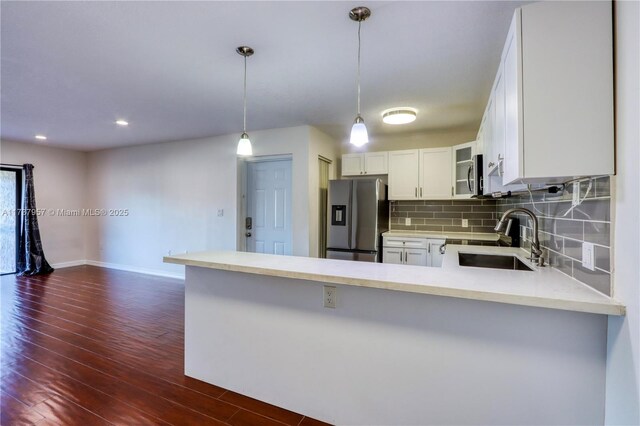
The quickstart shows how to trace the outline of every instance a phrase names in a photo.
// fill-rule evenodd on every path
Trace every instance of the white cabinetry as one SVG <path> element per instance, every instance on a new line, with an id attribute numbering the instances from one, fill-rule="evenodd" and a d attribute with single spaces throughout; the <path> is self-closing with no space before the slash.
<path id="1" fill-rule="evenodd" d="M 612 16 L 611 2 L 538 2 L 516 9 L 503 50 L 501 61 L 481 129 L 484 151 L 485 177 L 499 176 L 499 184 L 562 182 L 577 177 L 614 174 L 613 111 Z M 495 191 L 496 180 L 484 178 L 489 193 Z"/>
<path id="2" fill-rule="evenodd" d="M 436 240 L 423 238 L 393 237 L 383 237 L 383 263 L 394 264 L 402 264 L 418 266 L 429 266 L 440 267 L 442 263 L 442 256 L 439 251 L 439 247 L 444 244 L 445 240 Z"/>
<path id="3" fill-rule="evenodd" d="M 389 200 L 414 200 L 418 198 L 419 164 L 419 150 L 401 150 L 399 151 L 389 151 L 389 157 L 388 196 Z"/>
<path id="4" fill-rule="evenodd" d="M 453 196 L 452 175 L 452 151 L 450 147 L 440 148 L 420 149 L 419 160 L 419 199 L 449 199 Z"/>
<path id="5" fill-rule="evenodd" d="M 468 178 L 473 186 L 474 182 L 474 176 L 469 173 L 472 165 L 473 156 L 476 152 L 476 141 L 463 144 L 452 147 L 453 173 L 453 194 L 454 198 L 469 198 L 472 194 L 470 193 Z"/>
<path id="6" fill-rule="evenodd" d="M 441 248 L 445 243 L 446 239 L 439 240 L 429 239 L 427 249 L 428 257 L 428 261 L 427 266 L 436 267 L 442 267 L 442 261 L 445 254 L 441 252 Z"/>
<path id="7" fill-rule="evenodd" d="M 452 187 L 451 183 L 452 171 L 451 147 L 427 149 L 394 151 L 389 152 L 389 200 L 435 199 L 452 198 Z"/>
<path id="8" fill-rule="evenodd" d="M 368 153 L 348 154 L 344 154 L 342 157 L 342 176 L 369 175 L 382 175 L 388 173 L 388 152 L 366 152 Z"/>

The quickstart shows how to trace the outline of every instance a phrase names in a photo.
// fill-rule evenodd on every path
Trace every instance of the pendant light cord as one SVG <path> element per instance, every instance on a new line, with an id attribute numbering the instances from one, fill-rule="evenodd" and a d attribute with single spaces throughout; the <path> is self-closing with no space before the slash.
<path id="1" fill-rule="evenodd" d="M 247 58 L 248 57 L 244 56 L 244 88 L 243 109 L 243 133 L 246 133 L 246 113 L 247 107 L 246 108 L 247 101 L 246 103 L 247 95 Z"/>
<path id="2" fill-rule="evenodd" d="M 358 56 L 357 79 L 357 115 L 360 116 L 360 70 L 361 42 L 361 21 L 359 21 L 358 24 Z"/>

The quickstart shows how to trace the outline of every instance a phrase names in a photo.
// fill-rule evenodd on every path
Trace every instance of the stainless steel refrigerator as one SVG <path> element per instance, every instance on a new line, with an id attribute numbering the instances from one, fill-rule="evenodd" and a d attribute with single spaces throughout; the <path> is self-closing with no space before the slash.
<path id="1" fill-rule="evenodd" d="M 346 180 L 330 180 L 328 191 L 328 201 L 327 246 L 326 257 L 332 259 L 378 262 L 382 262 L 382 233 L 388 230 L 389 224 L 389 210 L 387 198 L 387 186 L 379 179 L 350 179 Z"/>

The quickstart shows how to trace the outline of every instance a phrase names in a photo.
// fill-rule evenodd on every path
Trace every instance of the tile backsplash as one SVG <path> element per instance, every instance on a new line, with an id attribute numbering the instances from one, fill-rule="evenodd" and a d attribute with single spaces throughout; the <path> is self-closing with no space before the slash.
<path id="1" fill-rule="evenodd" d="M 607 295 L 611 294 L 611 248 L 610 178 L 604 177 L 581 182 L 580 198 L 583 202 L 572 210 L 573 189 L 570 184 L 563 193 L 553 194 L 536 194 L 497 200 L 497 211 L 501 214 L 511 207 L 524 207 L 534 212 L 539 220 L 539 236 L 541 244 L 546 252 L 545 257 L 551 266 Z M 595 271 L 582 267 L 582 242 L 593 242 L 595 251 Z M 532 234 L 531 225 L 525 215 L 519 216 L 521 228 L 521 245 L 529 250 Z"/>
<path id="2" fill-rule="evenodd" d="M 497 205 L 495 200 L 430 200 L 424 201 L 420 200 L 412 201 L 395 201 L 390 203 L 390 229 L 395 230 L 408 230 L 446 232 L 492 232 L 497 220 Z M 462 219 L 468 219 L 468 227 L 462 228 Z M 411 225 L 405 225 L 405 218 L 411 218 Z"/>
<path id="3" fill-rule="evenodd" d="M 407 230 L 449 232 L 492 232 L 497 220 L 508 209 L 514 207 L 524 207 L 534 212 L 538 218 L 540 227 L 539 237 L 549 265 L 607 295 L 611 295 L 611 244 L 610 237 L 611 217 L 610 208 L 611 204 L 610 181 L 608 177 L 583 181 L 580 186 L 582 203 L 571 210 L 573 194 L 573 188 L 570 184 L 563 193 L 551 194 L 535 193 L 523 196 L 496 200 L 437 200 L 395 201 L 390 203 L 390 229 L 395 230 Z M 584 268 L 581 263 L 583 242 L 593 243 L 595 251 L 595 271 Z M 520 218 L 521 234 L 521 244 L 525 249 L 529 250 L 532 233 L 531 225 L 526 215 L 516 215 Z M 462 228 L 462 219 L 468 219 L 468 227 Z M 405 225 L 405 218 L 411 218 L 411 225 Z"/>

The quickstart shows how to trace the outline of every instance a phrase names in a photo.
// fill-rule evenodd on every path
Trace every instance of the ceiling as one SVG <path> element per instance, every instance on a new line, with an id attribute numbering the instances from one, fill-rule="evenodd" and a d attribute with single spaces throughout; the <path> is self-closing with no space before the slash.
<path id="1" fill-rule="evenodd" d="M 118 2 L 33 2 L 1 1 L 1 73 L 0 138 L 33 142 L 35 133 L 45 134 L 49 139 L 43 144 L 87 150 L 203 137 L 242 132 L 243 62 L 234 48 L 246 44 L 257 50 L 248 60 L 248 131 L 313 124 L 342 142 L 347 140 L 356 107 L 356 77 L 357 25 L 347 17 L 349 9 L 363 4 L 371 8 L 373 16 L 362 25 L 362 114 L 372 137 L 395 132 L 436 132 L 477 129 L 493 81 L 513 10 L 522 3 L 494 1 L 283 2 Z M 410 106 L 419 109 L 418 120 L 406 126 L 383 125 L 380 111 L 395 106 Z M 130 121 L 130 127 L 118 127 L 113 122 L 121 118 Z"/>

